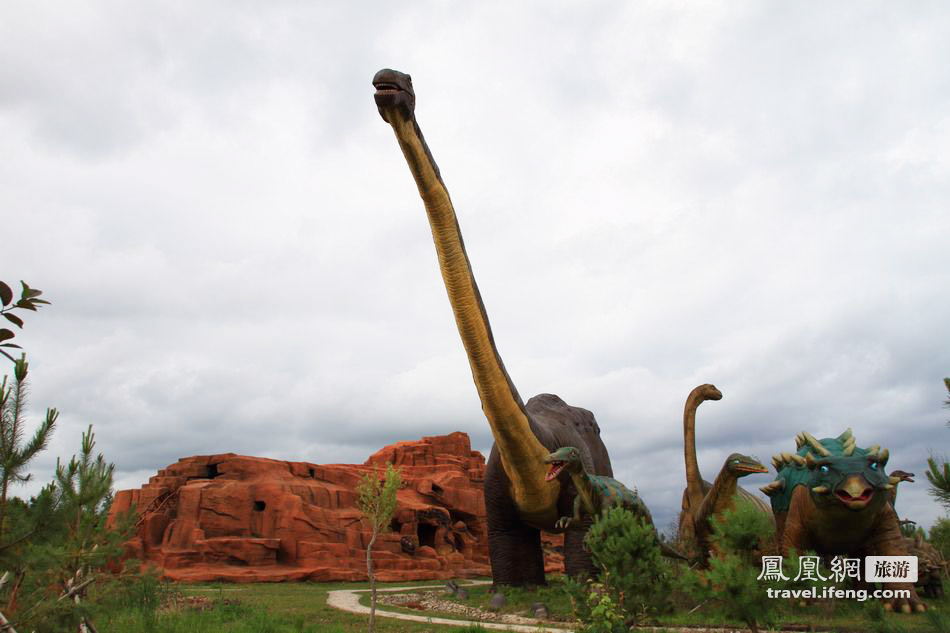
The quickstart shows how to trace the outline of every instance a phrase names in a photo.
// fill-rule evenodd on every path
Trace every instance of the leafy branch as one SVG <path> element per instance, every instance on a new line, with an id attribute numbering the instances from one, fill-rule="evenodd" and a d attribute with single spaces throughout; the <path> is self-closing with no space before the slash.
<path id="1" fill-rule="evenodd" d="M 19 315 L 11 313 L 16 309 L 34 311 L 41 305 L 51 303 L 38 297 L 43 294 L 41 290 L 30 288 L 27 283 L 21 280 L 22 289 L 20 298 L 14 303 L 14 291 L 5 283 L 0 280 L 0 315 L 18 328 L 23 329 L 23 320 Z M 13 348 L 20 349 L 19 345 L 8 341 L 16 336 L 13 330 L 6 328 L 0 328 L 0 353 L 12 361 L 16 362 L 15 358 L 2 348 Z"/>

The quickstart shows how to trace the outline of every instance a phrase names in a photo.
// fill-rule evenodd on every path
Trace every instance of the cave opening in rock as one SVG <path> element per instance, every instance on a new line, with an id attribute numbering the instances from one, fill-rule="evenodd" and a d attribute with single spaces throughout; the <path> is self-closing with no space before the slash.
<path id="1" fill-rule="evenodd" d="M 212 479 L 217 477 L 221 474 L 218 469 L 218 464 L 208 464 L 206 467 L 206 474 L 208 479 Z"/>
<path id="2" fill-rule="evenodd" d="M 424 523 L 418 523 L 417 533 L 419 546 L 424 546 L 435 547 L 435 542 L 436 526 Z"/>
<path id="3" fill-rule="evenodd" d="M 313 468 L 309 468 L 309 475 L 311 478 L 315 478 L 315 469 Z"/>
<path id="4" fill-rule="evenodd" d="M 266 506 L 266 502 L 261 500 L 255 500 L 254 503 L 254 510 L 258 512 L 261 512 L 265 510 Z"/>

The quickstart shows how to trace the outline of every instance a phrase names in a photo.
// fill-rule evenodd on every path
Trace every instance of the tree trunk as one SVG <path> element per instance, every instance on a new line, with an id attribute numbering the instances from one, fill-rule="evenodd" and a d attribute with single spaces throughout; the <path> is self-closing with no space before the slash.
<path id="1" fill-rule="evenodd" d="M 2 489 L 0 489 L 0 543 L 3 542 L 5 535 L 4 525 L 6 516 L 5 509 L 6 511 L 8 486 L 9 480 L 5 478 L 2 482 Z M 6 477 L 7 472 L 4 472 L 4 476 Z"/>
<path id="2" fill-rule="evenodd" d="M 370 583 L 371 593 L 371 603 L 368 633 L 374 633 L 376 603 L 377 599 L 376 592 L 376 585 L 372 557 L 372 549 L 378 534 L 378 529 L 374 525 L 370 542 L 367 547 L 367 570 Z"/>

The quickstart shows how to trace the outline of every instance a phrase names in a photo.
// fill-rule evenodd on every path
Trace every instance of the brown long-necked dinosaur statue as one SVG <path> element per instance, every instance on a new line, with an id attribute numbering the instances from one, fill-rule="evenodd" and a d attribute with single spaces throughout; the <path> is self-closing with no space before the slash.
<path id="1" fill-rule="evenodd" d="M 421 195 L 430 225 L 443 279 L 484 412 L 495 440 L 486 469 L 485 490 L 490 557 L 494 583 L 512 585 L 545 584 L 544 567 L 539 530 L 560 531 L 556 524 L 560 517 L 570 514 L 576 493 L 567 472 L 547 482 L 545 457 L 562 446 L 577 447 L 587 473 L 612 476 L 610 461 L 593 414 L 584 409 L 570 406 L 550 393 L 533 397 L 525 406 L 507 373 L 493 339 L 489 321 L 476 284 L 450 197 L 415 118 L 415 97 L 410 75 L 384 68 L 373 79 L 377 107 L 382 118 L 391 125 Z M 569 526 L 565 533 L 565 565 L 567 573 L 573 575 L 591 570 L 590 555 L 583 550 L 583 540 L 590 518 Z"/>
<path id="2" fill-rule="evenodd" d="M 734 498 L 738 495 L 743 502 L 752 503 L 765 514 L 772 516 L 771 508 L 762 500 L 738 486 L 738 479 L 753 473 L 766 473 L 768 469 L 755 459 L 735 452 L 729 456 L 712 484 L 702 479 L 696 455 L 695 426 L 696 409 L 706 400 L 720 400 L 723 394 L 712 384 L 704 384 L 693 389 L 687 399 L 684 411 L 684 453 L 687 485 L 683 493 L 682 508 L 679 519 L 678 539 L 682 544 L 694 539 L 701 559 L 706 562 L 710 550 L 711 519 L 734 506 Z"/>

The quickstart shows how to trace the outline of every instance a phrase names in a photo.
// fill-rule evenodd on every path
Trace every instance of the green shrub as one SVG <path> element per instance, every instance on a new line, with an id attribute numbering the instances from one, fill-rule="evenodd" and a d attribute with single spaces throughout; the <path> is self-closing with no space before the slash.
<path id="1" fill-rule="evenodd" d="M 775 528 L 774 519 L 749 503 L 737 503 L 734 509 L 727 510 L 720 515 L 712 517 L 711 522 L 713 533 L 710 540 L 717 550 L 724 553 L 731 553 L 741 557 L 746 563 L 757 564 L 758 554 L 775 540 Z"/>
<path id="2" fill-rule="evenodd" d="M 603 512 L 588 531 L 585 542 L 600 573 L 601 591 L 595 586 L 588 592 L 587 609 L 581 609 L 582 614 L 589 611 L 590 622 L 598 621 L 600 626 L 612 626 L 613 618 L 612 610 L 622 615 L 624 622 L 641 624 L 667 609 L 671 585 L 669 567 L 662 557 L 654 527 L 639 516 L 617 505 Z M 607 594 L 595 596 L 592 604 L 590 594 Z"/>
<path id="3" fill-rule="evenodd" d="M 944 517 L 938 519 L 930 529 L 928 541 L 938 550 L 945 560 L 950 560 L 950 518 Z"/>
<path id="4" fill-rule="evenodd" d="M 704 572 L 688 571 L 682 575 L 678 587 L 701 602 L 710 604 L 710 608 L 725 617 L 739 620 L 747 624 L 752 631 L 757 631 L 760 625 L 773 623 L 776 618 L 777 601 L 768 597 L 767 589 L 775 585 L 757 578 L 762 573 L 758 554 L 774 536 L 774 525 L 770 517 L 747 504 L 737 504 L 734 509 L 725 511 L 721 516 L 712 520 L 713 534 L 711 538 L 714 547 L 720 554 L 710 559 L 708 570 Z"/>

